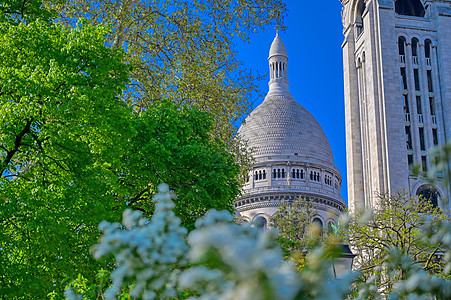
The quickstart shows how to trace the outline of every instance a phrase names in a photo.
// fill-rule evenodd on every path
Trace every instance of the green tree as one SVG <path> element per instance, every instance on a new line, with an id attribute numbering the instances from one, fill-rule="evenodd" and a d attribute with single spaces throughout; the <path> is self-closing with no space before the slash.
<path id="1" fill-rule="evenodd" d="M 251 0 L 241 1 L 220 0 L 210 1 L 188 0 L 110 0 L 106 1 L 90 0 L 68 0 L 63 3 L 52 5 L 58 9 L 66 25 L 73 25 L 73 19 L 87 18 L 92 24 L 110 23 L 114 29 L 107 39 L 112 48 L 124 48 L 126 52 L 125 60 L 135 67 L 130 75 L 131 83 L 124 96 L 125 101 L 136 110 L 146 109 L 152 103 L 165 99 L 183 106 L 196 107 L 213 115 L 213 134 L 229 144 L 234 143 L 234 153 L 241 158 L 241 162 L 248 162 L 249 158 L 244 155 L 239 142 L 234 140 L 236 121 L 249 112 L 258 89 L 256 79 L 251 72 L 243 68 L 243 63 L 237 59 L 235 44 L 248 41 L 253 33 L 264 30 L 267 25 L 272 24 L 281 27 L 286 10 L 283 0 Z"/>
<path id="2" fill-rule="evenodd" d="M 176 203 L 176 214 L 188 229 L 193 229 L 195 220 L 203 215 L 209 208 L 225 209 L 233 213 L 233 203 L 239 192 L 239 183 L 238 179 L 239 167 L 235 164 L 233 155 L 229 153 L 225 144 L 218 139 L 210 136 L 213 120 L 208 114 L 197 109 L 184 107 L 180 108 L 175 103 L 165 102 L 159 102 L 153 104 L 149 109 L 134 115 L 133 126 L 135 133 L 130 144 L 121 157 L 123 172 L 119 174 L 121 185 L 124 190 L 123 197 L 129 206 L 143 211 L 149 215 L 153 212 L 153 206 L 151 198 L 160 182 L 168 182 L 177 196 Z"/>
<path id="3" fill-rule="evenodd" d="M 284 203 L 279 208 L 271 217 L 270 221 L 271 225 L 277 228 L 278 233 L 278 240 L 286 257 L 290 257 L 294 261 L 298 268 L 303 268 L 305 263 L 305 258 L 308 252 L 318 245 L 324 238 L 322 230 L 318 225 L 319 224 L 311 223 L 317 213 L 313 203 L 301 197 L 299 197 L 296 201 Z"/>
<path id="4" fill-rule="evenodd" d="M 397 257 L 410 257 L 414 263 L 419 264 L 429 273 L 440 274 L 443 269 L 443 264 L 438 258 L 446 252 L 442 242 L 434 243 L 424 239 L 424 231 L 426 227 L 430 229 L 429 236 L 435 236 L 441 227 L 432 227 L 427 224 L 440 224 L 451 219 L 448 215 L 427 201 L 417 197 L 410 197 L 403 192 L 395 195 L 380 197 L 372 211 L 366 211 L 358 212 L 350 218 L 348 232 L 344 234 L 353 251 L 357 255 L 354 261 L 354 266 L 362 272 L 363 280 L 367 280 L 372 277 L 377 278 L 377 286 L 380 293 L 388 294 L 396 283 L 407 278 L 406 265 L 410 265 L 410 259 L 403 264 L 390 264 L 389 272 L 384 263 L 388 260 L 394 260 L 392 253 L 396 252 Z"/>
<path id="5" fill-rule="evenodd" d="M 111 50 L 103 46 L 103 37 L 107 28 L 81 24 L 77 29 L 67 30 L 58 25 L 40 20 L 13 23 L 0 22 L 0 51 L 2 58 L 0 69 L 0 181 L 1 193 L 0 212 L 1 294 L 10 299 L 19 298 L 43 298 L 68 275 L 76 274 L 78 269 L 88 273 L 97 269 L 99 264 L 89 257 L 88 245 L 96 242 L 98 235 L 95 225 L 99 219 L 115 219 L 115 210 L 124 208 L 125 203 L 115 198 L 112 191 L 117 183 L 111 166 L 118 162 L 117 150 L 124 146 L 123 133 L 130 128 L 125 112 L 129 110 L 117 97 L 123 88 L 127 79 L 126 66 L 121 63 L 122 52 Z"/>
<path id="6" fill-rule="evenodd" d="M 160 180 L 171 182 L 173 190 L 177 195 L 175 212 L 183 219 L 184 225 L 191 228 L 193 220 L 210 208 L 232 210 L 232 201 L 238 193 L 238 168 L 224 143 L 211 137 L 213 122 L 207 113 L 163 101 L 149 105 L 145 111 L 135 112 L 120 97 L 128 82 L 130 65 L 123 62 L 124 50 L 105 47 L 105 38 L 110 32 L 108 27 L 81 22 L 70 29 L 55 23 L 39 1 L 5 1 L 0 7 L 0 117 L 0 295 L 5 299 L 44 299 L 49 292 L 61 298 L 65 278 L 76 278 L 80 273 L 91 283 L 98 269 L 113 267 L 110 259 L 97 262 L 91 256 L 89 250 L 99 237 L 97 226 L 100 220 L 118 221 L 125 206 L 131 206 L 151 215 L 154 209 L 149 199 Z"/>
<path id="7" fill-rule="evenodd" d="M 76 24 L 76 20 L 83 18 L 94 24 L 110 24 L 113 30 L 108 36 L 108 45 L 114 49 L 122 47 L 126 52 L 124 61 L 133 66 L 133 71 L 129 74 L 131 82 L 122 97 L 136 111 L 146 110 L 152 103 L 167 100 L 182 106 L 195 107 L 212 115 L 214 120 L 210 135 L 217 137 L 226 143 L 235 157 L 235 162 L 241 166 L 241 180 L 243 181 L 253 162 L 251 152 L 246 146 L 246 142 L 235 135 L 237 122 L 252 109 L 253 99 L 261 94 L 257 85 L 262 76 L 244 68 L 242 62 L 238 60 L 235 45 L 238 43 L 249 42 L 252 34 L 262 31 L 270 24 L 283 29 L 283 20 L 286 13 L 286 6 L 283 0 L 251 0 L 241 1 L 220 0 L 210 1 L 188 0 L 110 0 L 106 1 L 90 0 L 44 0 L 47 6 L 58 11 L 60 22 L 70 27 Z"/>

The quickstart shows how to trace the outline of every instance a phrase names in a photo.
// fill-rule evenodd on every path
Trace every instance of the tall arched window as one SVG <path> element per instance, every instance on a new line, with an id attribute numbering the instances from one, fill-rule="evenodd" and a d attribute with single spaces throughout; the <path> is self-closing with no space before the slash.
<path id="1" fill-rule="evenodd" d="M 425 47 L 424 51 L 425 51 L 426 64 L 429 66 L 433 65 L 432 64 L 431 57 L 432 46 L 432 42 L 428 39 L 426 39 L 425 42 Z"/>
<path id="2" fill-rule="evenodd" d="M 259 215 L 255 217 L 252 223 L 253 223 L 253 226 L 259 229 L 265 229 L 267 226 L 267 222 L 266 218 L 260 215 Z"/>
<path id="3" fill-rule="evenodd" d="M 321 219 L 317 218 L 314 218 L 313 221 L 313 223 L 318 225 L 321 230 L 323 229 L 323 221 L 322 223 Z"/>
<path id="4" fill-rule="evenodd" d="M 356 29 L 356 36 L 358 37 L 364 30 L 364 24 L 363 15 L 365 11 L 366 8 L 364 0 L 360 0 L 357 6 L 355 23 Z"/>
<path id="5" fill-rule="evenodd" d="M 419 42 L 417 38 L 413 38 L 412 41 L 412 47 L 411 45 L 412 51 L 412 57 L 413 61 L 412 61 L 414 65 L 418 65 L 418 46 Z M 417 90 L 419 90 L 418 88 Z"/>
<path id="6" fill-rule="evenodd" d="M 419 17 L 425 17 L 425 10 L 420 0 L 395 0 L 395 12 L 400 15 L 414 16 Z"/>
<path id="7" fill-rule="evenodd" d="M 399 51 L 399 55 L 405 55 L 405 49 L 406 39 L 402 36 L 401 35 L 398 39 L 398 45 Z"/>
<path id="8" fill-rule="evenodd" d="M 419 42 L 417 38 L 413 38 L 412 41 L 412 56 L 418 56 L 418 42 Z"/>
<path id="9" fill-rule="evenodd" d="M 400 63 L 405 64 L 405 55 L 406 39 L 402 36 L 401 35 L 398 39 L 398 50 L 400 58 Z"/>
<path id="10" fill-rule="evenodd" d="M 440 196 L 440 195 L 436 188 L 432 187 L 433 186 L 423 185 L 425 186 L 421 186 L 417 191 L 416 194 L 421 197 L 423 201 L 426 201 L 430 203 L 435 207 L 437 207 Z"/>
<path id="11" fill-rule="evenodd" d="M 431 58 L 431 50 L 432 44 L 430 40 L 428 39 L 426 39 L 425 42 L 425 57 L 427 58 Z"/>

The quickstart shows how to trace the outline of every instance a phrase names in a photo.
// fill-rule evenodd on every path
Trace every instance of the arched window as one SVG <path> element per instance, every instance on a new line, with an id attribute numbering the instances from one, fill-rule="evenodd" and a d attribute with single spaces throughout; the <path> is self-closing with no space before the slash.
<path id="1" fill-rule="evenodd" d="M 258 180 L 258 173 L 259 172 L 255 171 L 254 176 L 254 180 Z"/>
<path id="2" fill-rule="evenodd" d="M 432 48 L 432 42 L 428 39 L 426 39 L 425 42 L 425 53 L 426 63 L 428 66 L 432 66 L 431 54 Z"/>
<path id="3" fill-rule="evenodd" d="M 313 223 L 318 225 L 321 230 L 323 229 L 323 221 L 322 223 L 321 219 L 317 218 L 314 218 L 313 221 Z"/>
<path id="4" fill-rule="evenodd" d="M 440 195 L 436 188 L 432 187 L 433 186 L 424 185 L 419 188 L 416 193 L 423 201 L 426 201 L 430 203 L 435 207 L 437 207 L 440 196 Z"/>
<path id="5" fill-rule="evenodd" d="M 425 57 L 427 58 L 431 58 L 431 48 L 432 44 L 430 40 L 428 39 L 426 39 L 425 42 Z"/>
<path id="6" fill-rule="evenodd" d="M 252 223 L 253 223 L 253 226 L 259 229 L 265 229 L 267 226 L 267 222 L 266 218 L 260 215 L 259 215 L 255 217 Z"/>
<path id="7" fill-rule="evenodd" d="M 282 169 L 282 178 L 285 178 L 285 171 L 286 170 Z"/>
<path id="8" fill-rule="evenodd" d="M 419 42 L 417 38 L 413 38 L 412 41 L 412 56 L 416 57 L 417 55 L 418 57 L 418 42 Z"/>
<path id="9" fill-rule="evenodd" d="M 303 179 L 304 177 L 304 172 L 301 168 L 300 174 L 300 178 Z"/>
<path id="10" fill-rule="evenodd" d="M 405 55 L 405 51 L 406 39 L 402 36 L 401 35 L 398 39 L 398 43 L 399 55 Z"/>
<path id="11" fill-rule="evenodd" d="M 267 171 L 263 170 L 263 179 L 266 179 L 266 172 Z"/>
<path id="12" fill-rule="evenodd" d="M 395 0 L 395 12 L 400 15 L 414 16 L 417 17 L 425 17 L 425 10 L 420 0 Z"/>
<path id="13" fill-rule="evenodd" d="M 281 172 L 279 168 L 278 171 L 278 178 L 281 178 Z"/>
<path id="14" fill-rule="evenodd" d="M 356 29 L 356 35 L 357 37 L 363 32 L 364 28 L 364 24 L 363 15 L 365 11 L 366 8 L 364 0 L 360 0 L 357 6 L 355 23 Z"/>
<path id="15" fill-rule="evenodd" d="M 295 178 L 297 177 L 295 176 L 296 174 L 296 170 L 294 169 L 292 169 L 292 176 L 290 177 Z"/>
<path id="16" fill-rule="evenodd" d="M 297 169 L 296 174 L 296 178 L 300 179 L 298 178 L 300 178 L 300 174 L 299 169 Z"/>
<path id="17" fill-rule="evenodd" d="M 277 173 L 275 168 L 273 171 L 273 178 L 276 178 L 277 176 L 276 177 Z"/>
<path id="18" fill-rule="evenodd" d="M 260 169 L 259 174 L 259 178 L 257 179 L 261 180 L 262 178 L 262 172 Z"/>

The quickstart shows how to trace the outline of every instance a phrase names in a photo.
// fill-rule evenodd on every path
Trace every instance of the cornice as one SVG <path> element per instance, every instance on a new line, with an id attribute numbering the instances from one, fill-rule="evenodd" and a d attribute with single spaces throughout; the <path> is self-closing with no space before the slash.
<path id="1" fill-rule="evenodd" d="M 267 207 L 277 207 L 287 202 L 291 202 L 297 200 L 301 196 L 307 200 L 313 200 L 314 203 L 324 205 L 331 208 L 336 210 L 342 213 L 347 211 L 346 205 L 337 200 L 330 197 L 317 195 L 312 193 L 299 193 L 281 192 L 276 194 L 274 193 L 268 193 L 250 196 L 246 197 L 242 197 L 236 200 L 235 205 L 235 209 L 240 212 L 248 211 L 249 210 Z"/>

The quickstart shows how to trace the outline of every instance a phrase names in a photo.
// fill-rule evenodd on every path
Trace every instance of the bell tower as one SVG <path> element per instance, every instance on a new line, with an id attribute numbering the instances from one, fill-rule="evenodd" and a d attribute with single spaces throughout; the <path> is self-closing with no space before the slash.
<path id="1" fill-rule="evenodd" d="M 427 151 L 434 146 L 444 144 L 451 136 L 451 0 L 341 0 L 343 7 L 342 14 L 344 41 L 342 45 L 343 50 L 348 188 L 349 199 L 348 204 L 351 211 L 363 207 L 371 207 L 379 194 L 392 193 L 403 189 L 414 195 L 425 195 L 434 203 L 441 197 L 447 196 L 447 191 L 438 185 L 434 186 L 428 185 L 421 175 L 417 176 L 410 171 L 412 165 L 420 165 L 424 173 L 430 168 L 432 159 Z"/>

